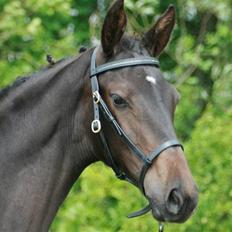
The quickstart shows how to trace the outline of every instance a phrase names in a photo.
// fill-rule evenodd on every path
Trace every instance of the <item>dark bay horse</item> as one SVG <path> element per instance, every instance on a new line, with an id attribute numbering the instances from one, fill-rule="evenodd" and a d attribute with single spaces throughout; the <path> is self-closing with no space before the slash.
<path id="1" fill-rule="evenodd" d="M 101 45 L 95 49 L 87 50 L 78 57 L 61 61 L 34 75 L 29 78 L 22 79 L 0 92 L 0 232 L 47 231 L 59 207 L 67 195 L 71 187 L 85 168 L 92 163 L 101 160 L 113 168 L 114 165 L 138 186 L 142 171 L 142 190 L 148 201 L 154 217 L 159 221 L 174 222 L 183 222 L 189 218 L 197 204 L 198 192 L 185 159 L 181 146 L 177 141 L 173 126 L 174 111 L 179 98 L 176 90 L 163 77 L 158 67 L 158 61 L 152 58 L 158 56 L 166 46 L 175 23 L 175 11 L 173 5 L 160 17 L 152 28 L 141 38 L 136 38 L 129 36 L 124 33 L 126 26 L 126 16 L 124 11 L 123 0 L 117 0 L 110 9 L 105 19 L 102 31 Z M 127 67 L 112 69 L 112 62 L 109 70 L 102 73 L 93 74 L 90 68 L 91 60 L 96 62 L 97 66 L 107 63 L 116 61 L 116 67 L 122 60 Z M 101 128 L 93 128 L 97 125 L 90 126 L 93 119 L 93 113 L 97 112 L 95 107 L 93 111 L 93 99 L 95 105 L 100 104 L 101 109 L 108 106 L 108 116 L 102 117 L 107 111 L 100 111 L 101 123 Z M 112 157 L 110 164 L 99 134 L 98 129 L 103 131 Z M 146 168 L 147 156 L 141 155 L 143 162 L 133 153 L 149 154 L 155 150 L 159 156 L 153 159 Z M 99 75 L 99 95 L 92 96 L 93 85 L 92 80 Z M 119 129 L 118 133 L 113 129 L 106 117 L 114 117 L 111 121 Z M 123 130 L 130 140 L 117 135 Z M 131 66 L 131 61 L 139 63 Z M 95 51 L 95 59 L 92 58 Z"/>

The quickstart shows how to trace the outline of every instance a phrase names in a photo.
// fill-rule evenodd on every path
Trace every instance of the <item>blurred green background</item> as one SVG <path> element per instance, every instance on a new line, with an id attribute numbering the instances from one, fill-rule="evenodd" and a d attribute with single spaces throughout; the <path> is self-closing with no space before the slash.
<path id="1" fill-rule="evenodd" d="M 192 218 L 184 224 L 170 224 L 166 225 L 166 231 L 211 231 L 222 232 L 232 231 L 232 61 L 232 0 L 224 0 L 125 0 L 126 8 L 129 20 L 128 32 L 140 33 L 153 24 L 158 15 L 162 13 L 170 3 L 176 5 L 177 15 L 177 24 L 174 31 L 171 42 L 160 58 L 162 69 L 166 78 L 175 84 L 182 96 L 176 114 L 175 125 L 179 136 L 186 146 L 186 157 L 200 190 L 200 196 L 198 208 Z M 29 74 L 46 65 L 45 57 L 47 53 L 52 54 L 56 60 L 64 57 L 76 55 L 81 45 L 91 46 L 99 43 L 101 24 L 111 1 L 106 0 L 0 0 L 0 86 L 5 86 L 14 80 L 17 76 Z M 73 187 L 68 197 L 60 209 L 51 227 L 50 232 L 105 232 L 118 231 L 122 232 L 135 231 L 149 232 L 156 231 L 157 225 L 151 214 L 135 219 L 128 220 L 125 216 L 130 212 L 144 206 L 145 201 L 138 190 L 126 183 L 116 180 L 111 170 L 99 163 L 88 168 Z"/>

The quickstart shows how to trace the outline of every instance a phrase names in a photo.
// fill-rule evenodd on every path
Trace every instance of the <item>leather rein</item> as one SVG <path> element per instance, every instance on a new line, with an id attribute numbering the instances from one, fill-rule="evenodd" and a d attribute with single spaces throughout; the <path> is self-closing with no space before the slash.
<path id="1" fill-rule="evenodd" d="M 90 75 L 94 110 L 94 119 L 91 125 L 92 132 L 99 135 L 106 154 L 106 161 L 108 165 L 112 168 L 115 173 L 116 177 L 122 180 L 125 180 L 139 187 L 139 188 L 146 198 L 144 187 L 144 179 L 148 170 L 157 157 L 165 150 L 171 147 L 179 147 L 183 148 L 182 144 L 176 139 L 170 140 L 167 141 L 157 147 L 149 154 L 145 155 L 133 142 L 127 135 L 124 131 L 111 113 L 107 105 L 101 96 L 99 87 L 98 78 L 99 75 L 108 71 L 113 70 L 120 69 L 128 67 L 145 65 L 152 66 L 159 68 L 159 62 L 157 59 L 150 57 L 133 58 L 118 60 L 113 62 L 109 62 L 99 66 L 96 65 L 96 58 L 97 48 L 95 48 L 91 58 L 91 71 Z M 138 182 L 136 182 L 128 177 L 121 169 L 114 160 L 113 156 L 101 126 L 100 115 L 100 111 L 103 116 L 111 125 L 114 130 L 127 145 L 135 156 L 140 159 L 143 163 L 143 165 Z M 134 213 L 128 214 L 128 218 L 136 217 L 145 214 L 151 210 L 150 203 L 146 207 Z"/>

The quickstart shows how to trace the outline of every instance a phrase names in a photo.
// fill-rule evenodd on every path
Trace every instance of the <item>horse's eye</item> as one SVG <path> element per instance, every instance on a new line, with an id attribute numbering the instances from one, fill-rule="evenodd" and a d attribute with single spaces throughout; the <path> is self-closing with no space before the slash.
<path id="1" fill-rule="evenodd" d="M 116 94 L 112 94 L 111 97 L 115 106 L 120 107 L 122 108 L 127 106 L 127 104 L 126 100 L 123 99 L 123 98 Z"/>

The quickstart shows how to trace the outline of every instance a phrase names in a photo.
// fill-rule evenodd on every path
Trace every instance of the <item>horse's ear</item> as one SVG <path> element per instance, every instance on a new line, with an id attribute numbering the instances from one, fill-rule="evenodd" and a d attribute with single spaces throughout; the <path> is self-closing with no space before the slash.
<path id="1" fill-rule="evenodd" d="M 167 44 L 168 42 L 175 24 L 175 9 L 173 5 L 170 5 L 169 7 L 163 15 L 159 18 L 155 24 L 145 35 L 143 39 L 143 41 L 145 45 L 149 50 L 153 56 L 158 56 L 163 50 Z"/>
<path id="2" fill-rule="evenodd" d="M 113 55 L 114 50 L 114 46 L 119 42 L 126 28 L 126 24 L 127 20 L 126 15 L 124 9 L 124 0 L 116 0 L 108 12 L 106 17 L 104 21 L 104 24 L 102 30 L 101 42 L 102 46 L 104 52 L 107 57 Z"/>

